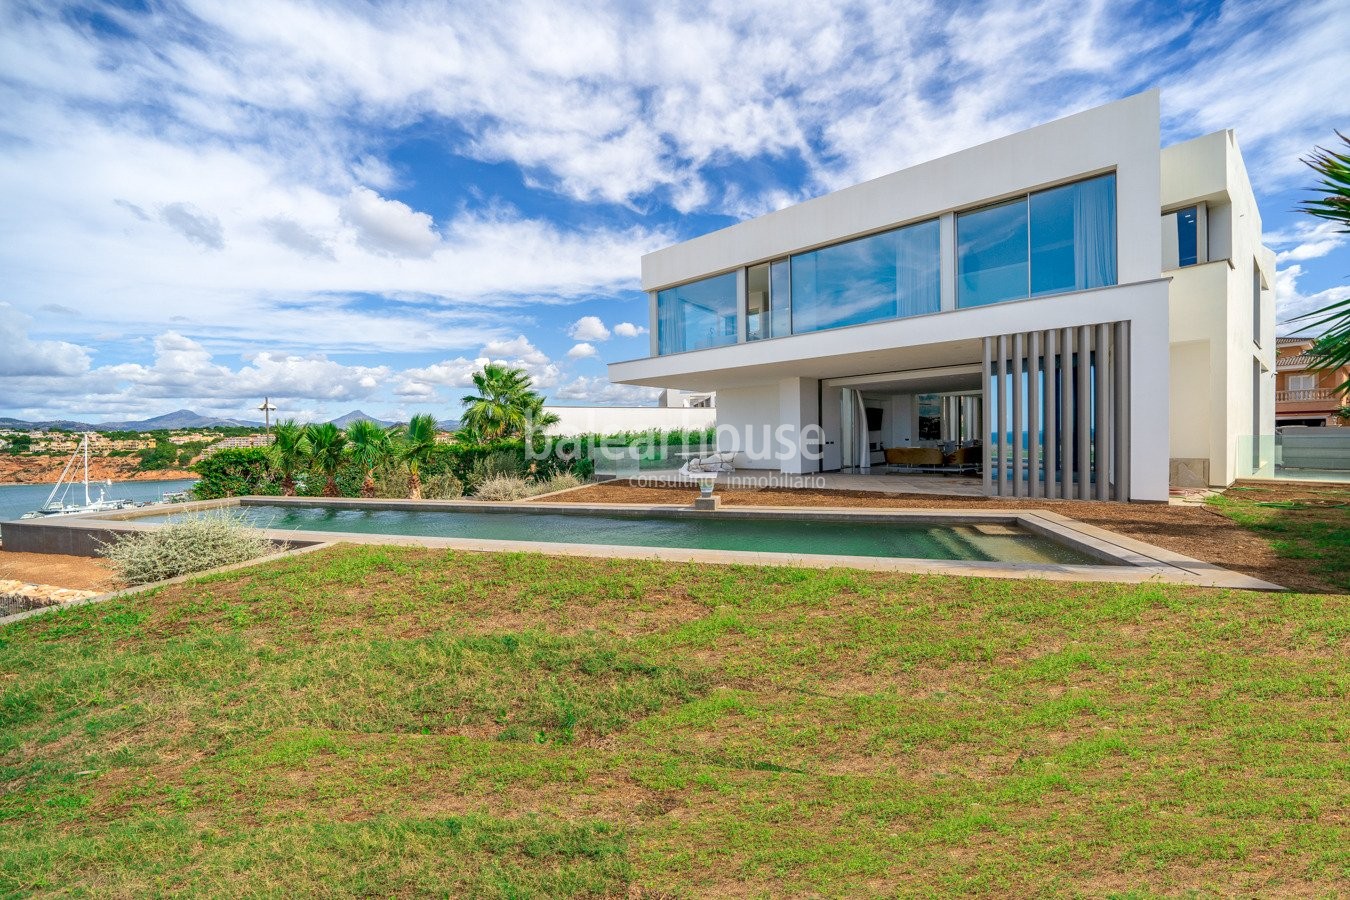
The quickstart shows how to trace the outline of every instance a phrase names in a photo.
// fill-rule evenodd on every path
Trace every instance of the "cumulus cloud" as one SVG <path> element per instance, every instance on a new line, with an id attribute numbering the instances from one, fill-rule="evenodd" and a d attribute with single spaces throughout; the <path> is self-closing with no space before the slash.
<path id="1" fill-rule="evenodd" d="M 168 405 L 223 411 L 240 416 L 264 394 L 293 405 L 302 402 L 348 402 L 372 397 L 392 379 L 387 366 L 345 365 L 321 354 L 295 355 L 265 351 L 247 356 L 238 367 L 221 362 L 205 345 L 176 331 L 163 332 L 154 339 L 152 363 L 122 363 L 91 368 L 89 356 L 82 348 L 61 342 L 33 341 L 27 336 L 24 318 L 15 316 L 9 308 L 0 304 L 0 343 L 19 352 L 0 355 L 0 394 L 11 409 L 47 410 L 49 417 L 85 416 L 95 412 L 119 415 L 160 413 Z"/>
<path id="2" fill-rule="evenodd" d="M 591 315 L 582 317 L 573 323 L 567 330 L 567 334 L 575 340 L 582 341 L 607 341 L 610 337 L 611 333 L 599 317 Z"/>
<path id="3" fill-rule="evenodd" d="M 398 257 L 423 258 L 431 256 L 442 243 L 430 215 L 414 210 L 403 202 L 384 198 L 369 188 L 357 187 L 352 189 L 342 206 L 342 218 L 356 229 L 361 244 L 370 250 Z"/>
<path id="4" fill-rule="evenodd" d="M 543 365 L 549 362 L 548 356 L 538 349 L 523 335 L 519 335 L 513 339 L 490 341 L 483 347 L 483 355 L 495 360 L 502 359 L 516 360 L 535 365 Z"/>
<path id="5" fill-rule="evenodd" d="M 577 359 L 592 358 L 597 356 L 598 352 L 596 347 L 589 343 L 583 342 L 575 345 L 568 351 L 567 356 L 572 359 Z"/>
<path id="6" fill-rule="evenodd" d="M 639 336 L 648 332 L 648 328 L 628 322 L 621 322 L 614 326 L 613 333 L 619 337 L 630 338 Z"/>
<path id="7" fill-rule="evenodd" d="M 594 377 L 580 376 L 560 386 L 556 392 L 556 396 L 561 399 L 582 401 L 599 405 L 646 405 L 654 403 L 662 393 L 659 389 L 630 385 L 613 384 L 603 377 Z"/>
<path id="8" fill-rule="evenodd" d="M 1281 263 L 1304 261 L 1325 256 L 1349 242 L 1350 235 L 1333 222 L 1327 221 L 1312 222 L 1300 221 L 1288 229 L 1263 235 L 1263 242 L 1277 249 L 1277 261 Z"/>
<path id="9" fill-rule="evenodd" d="M 303 356 L 261 352 L 246 357 L 246 365 L 235 370 L 218 362 L 202 343 L 170 330 L 155 339 L 154 361 L 151 365 L 123 364 L 99 370 L 117 380 L 127 383 L 137 396 L 171 398 L 194 397 L 230 399 L 244 399 L 263 395 L 320 400 L 353 400 L 370 396 L 391 373 L 387 367 L 347 366 L 321 355 Z"/>
<path id="10" fill-rule="evenodd" d="M 221 250 L 225 247 L 222 224 L 218 218 L 188 203 L 175 201 L 161 208 L 159 215 L 162 222 L 191 242 L 204 249 Z"/>
<path id="11" fill-rule="evenodd" d="M 0 365 L 0 377 L 33 376 L 69 376 L 83 374 L 90 367 L 90 357 L 85 349 L 69 342 L 30 339 L 28 332 L 32 320 L 7 303 L 0 303 Z"/>
<path id="12" fill-rule="evenodd" d="M 1350 285 L 1339 285 L 1309 294 L 1302 293 L 1298 284 L 1304 273 L 1303 267 L 1297 263 L 1278 270 L 1276 278 L 1277 318 L 1282 333 L 1291 334 L 1295 332 L 1308 333 L 1322 329 L 1308 329 L 1317 318 L 1295 321 L 1300 317 L 1350 297 Z"/>
<path id="13" fill-rule="evenodd" d="M 541 390 L 555 387 L 561 375 L 561 369 L 550 358 L 522 334 L 512 339 L 487 341 L 477 357 L 471 359 L 461 356 L 422 367 L 407 370 L 402 373 L 396 392 L 405 397 L 430 396 L 436 387 L 460 388 L 472 385 L 472 375 L 491 362 L 523 370 L 530 376 L 534 389 Z"/>

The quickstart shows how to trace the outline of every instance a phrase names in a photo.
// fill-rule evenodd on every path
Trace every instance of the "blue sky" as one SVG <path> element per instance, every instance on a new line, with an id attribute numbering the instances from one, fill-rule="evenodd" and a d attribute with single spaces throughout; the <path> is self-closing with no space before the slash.
<path id="1" fill-rule="evenodd" d="M 1161 88 L 1166 144 L 1230 126 L 1236 130 L 1261 204 L 1267 241 L 1280 253 L 1280 319 L 1350 294 L 1350 241 L 1293 210 L 1311 180 L 1297 159 L 1350 127 L 1350 4 L 1337 0 L 1277 3 L 929 2 L 574 4 L 528 0 L 498 4 L 304 2 L 253 0 L 60 4 L 18 1 L 0 5 L 0 415 L 122 420 L 183 407 L 241 417 L 267 393 L 291 416 L 322 419 L 357 407 L 389 419 L 424 410 L 452 419 L 470 373 L 490 358 L 523 367 L 556 403 L 650 403 L 653 392 L 607 383 L 604 363 L 647 354 L 646 303 L 636 284 L 642 252 L 1144 89 Z"/>

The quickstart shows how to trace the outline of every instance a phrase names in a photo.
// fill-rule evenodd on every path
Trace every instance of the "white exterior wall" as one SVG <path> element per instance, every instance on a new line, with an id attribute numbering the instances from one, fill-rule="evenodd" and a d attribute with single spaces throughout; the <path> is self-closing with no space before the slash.
<path id="1" fill-rule="evenodd" d="M 698 429 L 713 427 L 716 423 L 716 408 L 658 407 L 588 407 L 544 406 L 545 411 L 559 416 L 560 422 L 545 429 L 546 434 L 561 436 L 573 436 L 589 434 L 614 434 L 631 431 Z"/>
<path id="2" fill-rule="evenodd" d="M 738 468 L 763 469 L 778 469 L 779 465 L 773 454 L 770 435 L 781 425 L 780 408 L 781 395 L 778 382 L 772 381 L 767 383 L 731 389 L 718 393 L 718 451 L 737 451 L 734 463 Z"/>
<path id="3" fill-rule="evenodd" d="M 1261 217 L 1232 131 L 1221 131 L 1166 148 L 1161 153 L 1163 211 L 1203 202 L 1207 207 L 1208 262 L 1164 273 L 1171 278 L 1170 328 L 1174 361 L 1182 360 L 1186 375 L 1174 378 L 1168 395 L 1173 429 L 1170 449 L 1174 474 L 1190 460 L 1207 460 L 1209 485 L 1221 487 L 1252 473 L 1250 458 L 1254 426 L 1252 376 L 1254 362 L 1262 367 L 1259 439 L 1265 446 L 1273 445 L 1274 423 L 1275 320 L 1274 305 L 1275 263 L 1273 252 L 1261 245 Z M 1255 332 L 1252 310 L 1254 270 L 1259 270 L 1266 289 L 1262 293 L 1260 335 Z"/>

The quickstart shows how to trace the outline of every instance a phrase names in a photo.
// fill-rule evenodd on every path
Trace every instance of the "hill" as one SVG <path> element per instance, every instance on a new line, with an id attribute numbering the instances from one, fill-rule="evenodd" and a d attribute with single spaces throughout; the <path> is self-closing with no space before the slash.
<path id="1" fill-rule="evenodd" d="M 204 416 L 187 409 L 180 409 L 169 413 L 141 420 L 127 420 L 90 423 L 73 420 L 53 420 L 29 421 L 10 418 L 0 418 L 0 429 L 64 431 L 94 431 L 98 432 L 119 431 L 146 431 L 219 427 L 262 427 L 262 423 L 221 417 Z"/>
<path id="2" fill-rule="evenodd" d="M 360 410 L 354 410 L 334 419 L 330 420 L 330 422 L 340 428 L 345 428 L 354 422 L 362 420 L 370 421 L 382 427 L 390 427 L 397 423 L 390 421 L 378 419 L 365 413 Z"/>

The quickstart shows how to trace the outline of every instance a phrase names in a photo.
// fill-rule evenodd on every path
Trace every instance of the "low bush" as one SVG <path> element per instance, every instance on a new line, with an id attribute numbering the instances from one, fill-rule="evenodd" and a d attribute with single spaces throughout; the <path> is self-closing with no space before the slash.
<path id="1" fill-rule="evenodd" d="M 522 499 L 536 493 L 536 484 L 522 477 L 504 474 L 492 474 L 477 485 L 473 495 L 475 499 L 487 501 L 510 501 Z"/>
<path id="2" fill-rule="evenodd" d="M 527 473 L 527 467 L 523 454 L 509 451 L 495 451 L 484 455 L 473 462 L 465 481 L 468 488 L 473 494 L 478 494 L 484 484 L 503 478 L 521 481 Z"/>
<path id="3" fill-rule="evenodd" d="M 122 580 L 131 584 L 143 584 L 255 559 L 276 551 L 278 546 L 265 538 L 237 515 L 210 513 L 166 525 L 149 532 L 126 535 L 100 548 L 99 554 L 108 559 Z"/>
<path id="4" fill-rule="evenodd" d="M 500 474 L 491 476 L 480 484 L 474 494 L 474 499 L 489 501 L 513 501 L 580 486 L 584 483 L 580 478 L 569 473 L 563 473 L 541 481 L 537 481 L 517 476 Z"/>
<path id="5" fill-rule="evenodd" d="M 579 487 L 586 483 L 585 479 L 575 474 L 569 473 L 560 473 L 539 484 L 540 489 L 537 493 L 549 493 Z"/>

